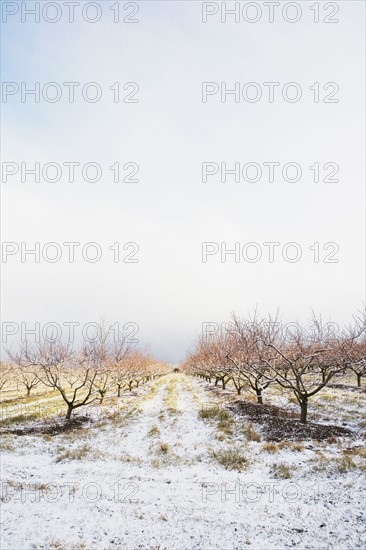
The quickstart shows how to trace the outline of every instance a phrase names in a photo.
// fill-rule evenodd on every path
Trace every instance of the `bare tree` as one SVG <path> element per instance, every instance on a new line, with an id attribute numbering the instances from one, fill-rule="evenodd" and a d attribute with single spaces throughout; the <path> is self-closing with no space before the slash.
<path id="1" fill-rule="evenodd" d="M 256 310 L 252 319 L 248 320 L 238 318 L 233 313 L 231 322 L 228 327 L 227 350 L 227 356 L 233 365 L 233 371 L 232 375 L 233 381 L 239 395 L 243 387 L 247 387 L 251 391 L 255 393 L 258 403 L 263 404 L 263 391 L 273 382 L 269 374 L 270 370 L 267 363 L 262 360 L 266 350 L 262 345 L 263 338 L 262 334 L 263 330 L 263 322 L 258 319 Z"/>
<path id="2" fill-rule="evenodd" d="M 246 387 L 255 393 L 258 403 L 263 403 L 263 391 L 270 384 L 275 383 L 284 390 L 292 391 L 300 407 L 300 421 L 306 424 L 309 399 L 322 390 L 335 375 L 344 373 L 347 368 L 356 373 L 358 386 L 362 376 L 366 374 L 366 316 L 365 312 L 355 319 L 353 324 L 343 329 L 341 333 L 334 334 L 334 323 L 323 323 L 322 318 L 313 314 L 308 326 L 301 326 L 297 323 L 283 325 L 279 320 L 279 313 L 267 319 L 259 318 L 256 311 L 248 320 L 239 318 L 233 315 L 224 335 L 216 335 L 206 339 L 199 339 L 194 352 L 190 354 L 182 366 L 186 372 L 205 379 L 209 382 L 214 378 L 216 386 L 221 379 L 224 389 L 228 380 L 232 380 L 238 394 Z"/>
<path id="3" fill-rule="evenodd" d="M 29 397 L 31 393 L 31 390 L 40 384 L 41 380 L 37 371 L 37 367 L 34 365 L 28 365 L 19 363 L 18 366 L 18 379 L 19 385 L 24 386 L 26 390 L 26 396 Z"/>
<path id="4" fill-rule="evenodd" d="M 82 367 L 87 369 L 96 374 L 94 375 L 92 381 L 92 393 L 95 391 L 99 396 L 100 403 L 102 404 L 107 393 L 113 385 L 113 380 L 111 374 L 109 350 L 109 334 L 105 327 L 105 323 L 102 320 L 100 333 L 95 339 L 84 344 L 81 354 L 81 363 Z"/>
<path id="5" fill-rule="evenodd" d="M 283 388 L 293 392 L 300 406 L 300 422 L 307 423 L 308 400 L 321 391 L 338 372 L 342 372 L 344 367 L 337 360 L 337 351 L 334 344 L 333 334 L 325 331 L 321 320 L 314 317 L 309 327 L 304 328 L 299 325 L 288 330 L 279 330 L 269 338 L 264 337 L 263 343 L 272 353 L 262 356 L 263 361 L 268 365 L 271 375 L 265 375 L 275 381 Z M 284 370 L 286 368 L 286 376 Z"/>
<path id="6" fill-rule="evenodd" d="M 360 315 L 354 317 L 353 322 L 346 327 L 342 332 L 341 337 L 337 340 L 338 348 L 338 359 L 340 363 L 344 365 L 344 368 L 350 370 L 356 374 L 357 382 L 357 386 L 361 388 L 361 377 L 366 375 L 366 313 L 365 311 Z"/>
<path id="7" fill-rule="evenodd" d="M 111 374 L 113 382 L 117 389 L 117 397 L 120 397 L 122 389 L 127 385 L 126 374 L 127 366 L 129 359 L 132 354 L 133 345 L 130 344 L 128 339 L 126 335 L 126 337 L 120 337 L 118 341 L 116 341 L 112 344 L 110 352 Z"/>
<path id="8" fill-rule="evenodd" d="M 228 357 L 225 345 L 226 338 L 225 334 L 218 334 L 205 339 L 200 339 L 198 349 L 201 355 L 201 359 L 206 365 L 215 381 L 214 385 L 217 386 L 220 381 L 224 391 L 227 385 L 232 378 L 232 364 Z"/>
<path id="9" fill-rule="evenodd" d="M 95 382 L 97 377 L 100 372 L 100 366 L 97 366 L 91 357 L 84 353 L 84 350 L 78 354 L 72 352 L 69 347 L 61 343 L 51 342 L 46 342 L 33 347 L 26 345 L 22 347 L 19 353 L 12 358 L 16 363 L 29 368 L 37 368 L 37 374 L 38 380 L 42 382 L 47 386 L 55 389 L 59 392 L 67 406 L 66 419 L 69 420 L 74 410 L 90 403 L 96 399 L 96 391 Z M 76 373 L 77 377 L 76 385 L 72 391 L 68 388 L 66 380 Z"/>
<path id="10" fill-rule="evenodd" d="M 225 335 L 220 334 L 199 338 L 194 351 L 187 360 L 183 366 L 184 370 L 188 371 L 194 375 L 206 379 L 209 383 L 213 378 L 215 381 L 214 385 L 218 386 L 219 381 L 225 391 L 227 383 L 232 379 L 232 371 L 233 367 L 231 361 L 229 360 L 225 344 Z"/>
<path id="11" fill-rule="evenodd" d="M 12 371 L 10 365 L 4 362 L 0 362 L 0 391 L 4 389 L 4 388 L 8 383 L 11 379 Z"/>

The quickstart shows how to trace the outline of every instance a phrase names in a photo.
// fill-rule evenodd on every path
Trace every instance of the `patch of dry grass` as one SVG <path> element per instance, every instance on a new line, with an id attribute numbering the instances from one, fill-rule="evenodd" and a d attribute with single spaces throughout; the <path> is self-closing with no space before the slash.
<path id="1" fill-rule="evenodd" d="M 262 445 L 261 450 L 262 451 L 270 453 L 278 453 L 279 451 L 279 447 L 276 443 L 272 442 L 267 442 Z"/>
<path id="2" fill-rule="evenodd" d="M 246 469 L 249 465 L 250 461 L 241 448 L 237 446 L 231 447 L 212 452 L 212 457 L 221 465 L 226 469 L 231 470 L 235 470 L 242 471 Z"/>
<path id="3" fill-rule="evenodd" d="M 56 462 L 60 462 L 76 460 L 93 459 L 93 460 L 97 459 L 104 458 L 105 453 L 95 450 L 90 446 L 86 444 L 76 448 L 72 448 L 58 447 L 57 454 L 55 460 Z"/>
<path id="4" fill-rule="evenodd" d="M 335 456 L 328 457 L 321 451 L 317 451 L 317 456 L 310 460 L 313 472 L 325 472 L 331 474 L 345 474 L 350 471 L 358 469 L 363 473 L 366 469 L 364 459 L 366 453 L 361 449 L 360 449 L 353 453 L 349 450 L 343 451 L 342 456 L 334 457 Z"/>
<path id="5" fill-rule="evenodd" d="M 163 454 L 167 454 L 169 450 L 169 445 L 167 443 L 161 442 L 158 448 L 158 452 Z"/>
<path id="6" fill-rule="evenodd" d="M 330 393 L 326 393 L 324 392 L 319 394 L 319 399 L 320 399 L 324 401 L 333 401 L 337 400 L 337 395 Z"/>
<path id="7" fill-rule="evenodd" d="M 0 426 L 9 426 L 13 424 L 20 424 L 32 421 L 41 419 L 41 415 L 38 411 L 37 413 L 29 413 L 21 414 L 9 417 L 2 420 L 0 420 Z"/>
<path id="8" fill-rule="evenodd" d="M 168 387 L 166 396 L 164 400 L 169 414 L 172 415 L 176 414 L 179 412 L 177 407 L 178 399 L 178 395 L 177 384 L 178 380 L 177 376 L 175 376 L 171 378 L 171 379 Z"/>
<path id="9" fill-rule="evenodd" d="M 159 436 L 160 434 L 160 430 L 157 426 L 154 426 L 148 431 L 147 435 L 148 437 L 152 437 Z"/>
<path id="10" fill-rule="evenodd" d="M 127 453 L 123 453 L 120 458 L 121 461 L 125 463 L 131 463 L 142 464 L 142 459 L 138 458 L 140 457 L 135 457 Z"/>
<path id="11" fill-rule="evenodd" d="M 230 418 L 230 420 L 223 420 L 219 421 L 217 425 L 217 429 L 224 434 L 228 436 L 232 436 L 234 432 L 233 431 L 232 426 L 233 428 L 233 422 Z"/>
<path id="12" fill-rule="evenodd" d="M 246 438 L 250 441 L 258 442 L 261 441 L 261 435 L 256 431 L 251 423 L 247 423 L 243 428 L 243 432 Z"/>
<path id="13" fill-rule="evenodd" d="M 344 455 L 358 456 L 362 458 L 366 458 L 366 448 L 364 447 L 352 447 L 354 448 L 344 449 L 343 452 Z"/>
<path id="14" fill-rule="evenodd" d="M 272 473 L 275 478 L 284 479 L 288 479 L 292 477 L 293 473 L 293 472 L 296 468 L 292 466 L 292 467 L 283 462 L 279 462 L 272 465 L 271 469 Z"/>
<path id="15" fill-rule="evenodd" d="M 346 454 L 342 457 L 336 460 L 335 467 L 336 471 L 342 474 L 354 469 L 358 467 L 351 456 Z"/>
<path id="16" fill-rule="evenodd" d="M 10 436 L 2 435 L 0 438 L 1 452 L 13 452 L 17 449 L 16 448 L 14 444 L 14 440 L 12 436 Z"/>
<path id="17" fill-rule="evenodd" d="M 285 448 L 294 452 L 301 452 L 305 450 L 305 448 L 303 444 L 297 442 L 285 441 L 281 441 L 278 445 L 279 449 L 281 449 Z"/>
<path id="18" fill-rule="evenodd" d="M 205 406 L 201 406 L 203 407 L 199 410 L 198 417 L 201 419 L 212 419 L 222 421 L 226 421 L 230 419 L 231 418 L 229 412 L 219 406 L 215 405 L 209 407 Z"/>

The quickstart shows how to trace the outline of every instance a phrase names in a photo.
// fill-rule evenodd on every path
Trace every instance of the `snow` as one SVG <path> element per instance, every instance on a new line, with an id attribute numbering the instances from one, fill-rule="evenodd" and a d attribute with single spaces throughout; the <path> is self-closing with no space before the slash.
<path id="1" fill-rule="evenodd" d="M 124 419 L 122 412 L 116 421 L 103 419 L 78 432 L 60 434 L 54 437 L 37 435 L 7 436 L 1 462 L 2 494 L 1 510 L 2 550 L 49 549 L 167 549 L 236 549 L 329 548 L 346 549 L 365 548 L 365 479 L 358 468 L 348 470 L 341 474 L 328 469 L 317 472 L 311 467 L 319 449 L 331 457 L 342 456 L 342 448 L 334 444 L 315 447 L 314 442 L 303 442 L 305 448 L 301 453 L 284 448 L 273 454 L 261 450 L 263 442 L 245 442 L 240 429 L 222 441 L 217 439 L 217 422 L 198 418 L 202 404 L 216 400 L 215 396 L 208 396 L 203 382 L 179 374 L 169 375 L 122 398 L 127 402 L 138 404 L 138 412 Z M 211 451 L 238 445 L 251 461 L 246 471 L 227 470 L 213 459 Z M 281 462 L 291 466 L 292 478 L 278 480 L 273 474 L 272 464 Z M 176 380 L 177 411 L 168 410 L 169 386 Z M 60 459 L 65 451 L 73 452 L 86 446 L 88 450 L 82 460 Z M 360 446 L 362 440 L 345 441 L 345 446 Z"/>

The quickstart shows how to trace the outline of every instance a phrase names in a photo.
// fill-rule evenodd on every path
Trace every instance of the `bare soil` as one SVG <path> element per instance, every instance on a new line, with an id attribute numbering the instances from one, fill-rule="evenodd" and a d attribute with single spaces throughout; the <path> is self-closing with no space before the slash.
<path id="1" fill-rule="evenodd" d="M 86 416 L 75 416 L 69 420 L 62 419 L 53 421 L 47 421 L 40 423 L 30 423 L 18 428 L 6 428 L 0 431 L 0 434 L 11 434 L 19 436 L 28 435 L 39 434 L 56 435 L 81 428 L 85 424 L 90 422 L 90 418 Z"/>
<path id="2" fill-rule="evenodd" d="M 353 436 L 353 432 L 343 427 L 334 425 L 323 425 L 309 422 L 305 424 L 300 423 L 297 419 L 298 415 L 285 409 L 271 405 L 262 405 L 245 400 L 237 400 L 226 407 L 239 416 L 245 416 L 254 424 L 260 425 L 260 430 L 264 439 L 268 441 L 283 441 L 281 440 L 299 441 L 308 439 L 319 440 L 323 440 L 338 437 Z"/>

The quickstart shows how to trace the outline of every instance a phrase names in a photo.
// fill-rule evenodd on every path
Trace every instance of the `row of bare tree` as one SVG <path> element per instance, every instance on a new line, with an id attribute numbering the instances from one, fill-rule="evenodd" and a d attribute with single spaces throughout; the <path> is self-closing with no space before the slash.
<path id="1" fill-rule="evenodd" d="M 333 324 L 324 324 L 321 318 L 314 315 L 306 327 L 298 324 L 284 325 L 277 314 L 275 318 L 261 318 L 256 311 L 250 319 L 243 319 L 233 315 L 230 321 L 220 333 L 199 338 L 194 350 L 183 364 L 183 370 L 189 373 L 219 384 L 225 389 L 229 381 L 233 383 L 239 395 L 244 387 L 256 395 L 258 403 L 263 404 L 263 391 L 273 384 L 294 394 L 301 410 L 300 421 L 306 424 L 309 399 L 323 389 L 335 375 L 351 370 L 356 374 L 358 386 L 361 386 L 361 377 L 366 375 L 366 356 L 365 315 L 356 316 L 352 324 L 335 332 Z"/>
<path id="2" fill-rule="evenodd" d="M 102 403 L 108 392 L 115 391 L 118 398 L 126 387 L 131 390 L 143 383 L 169 372 L 171 366 L 153 359 L 148 353 L 135 350 L 125 341 L 110 343 L 107 336 L 96 342 L 85 344 L 81 349 L 75 350 L 68 345 L 58 342 L 45 342 L 35 345 L 23 345 L 17 353 L 8 352 L 11 362 L 0 364 L 0 390 L 7 387 L 18 388 L 23 387 L 26 392 L 26 396 L 30 396 L 31 390 L 37 386 L 42 385 L 58 392 L 67 406 L 66 419 L 70 419 L 74 410 L 96 401 Z"/>

